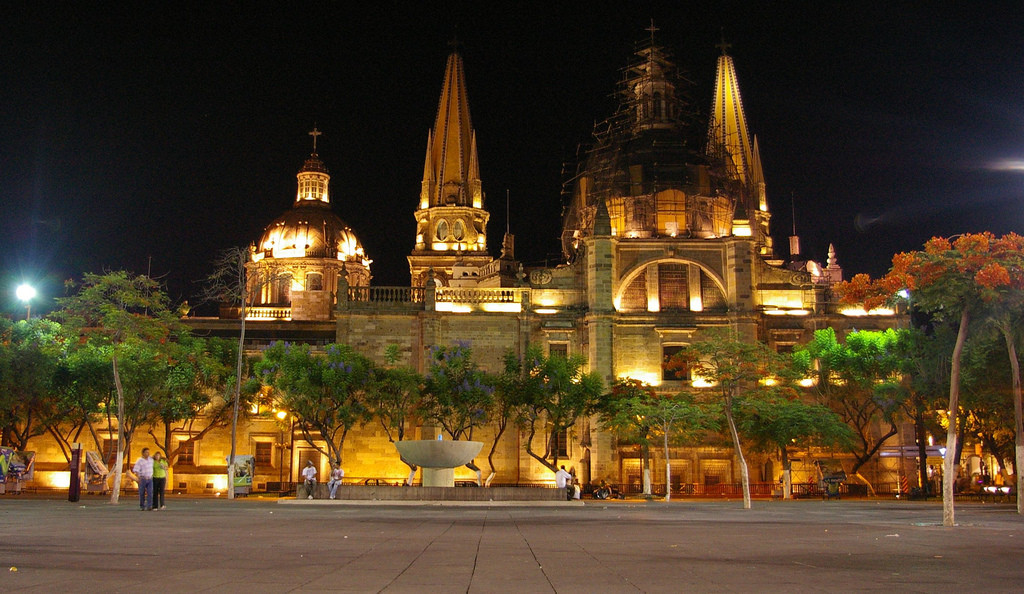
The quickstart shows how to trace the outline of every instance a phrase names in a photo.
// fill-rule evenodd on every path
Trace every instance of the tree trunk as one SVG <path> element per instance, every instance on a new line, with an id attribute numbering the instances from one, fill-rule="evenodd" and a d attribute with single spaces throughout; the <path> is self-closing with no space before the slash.
<path id="1" fill-rule="evenodd" d="M 663 444 L 665 457 L 665 465 L 666 487 L 665 501 L 667 502 L 671 500 L 671 488 L 672 483 L 671 478 L 670 453 L 669 446 L 669 428 L 666 424 L 664 428 Z"/>
<path id="2" fill-rule="evenodd" d="M 783 499 L 792 499 L 792 486 L 791 463 L 788 457 L 788 449 L 785 447 L 780 447 L 780 455 L 783 471 L 783 483 L 782 487 L 783 493 Z"/>
<path id="3" fill-rule="evenodd" d="M 743 492 L 744 509 L 751 509 L 749 474 L 732 411 L 732 397 L 727 397 L 726 401 L 725 412 L 736 454 L 739 459 Z"/>
<path id="4" fill-rule="evenodd" d="M 557 472 L 558 468 L 557 466 L 535 452 L 532 447 L 532 443 L 535 436 L 536 430 L 532 422 L 530 425 L 529 433 L 525 441 L 526 449 L 527 454 L 552 472 Z"/>
<path id="5" fill-rule="evenodd" d="M 1024 514 L 1024 500 L 1020 495 L 1024 486 L 1024 474 L 1020 470 L 1024 461 L 1024 419 L 1022 413 L 1022 394 L 1019 359 L 1018 361 L 1012 330 L 1008 326 L 1003 328 L 1003 332 L 1008 350 L 1012 375 L 1012 385 L 1014 405 L 1015 443 L 1015 457 L 1014 464 L 1017 499 L 1017 514 Z"/>
<path id="6" fill-rule="evenodd" d="M 228 499 L 234 499 L 234 477 L 236 449 L 237 422 L 238 418 L 244 356 L 244 345 L 246 325 L 246 305 L 247 299 L 246 282 L 244 270 L 244 254 L 240 254 L 241 265 L 240 282 L 240 293 L 241 297 L 240 308 L 240 330 L 236 368 L 236 378 L 233 397 L 232 412 L 231 435 L 230 454 L 227 467 L 228 471 Z"/>
<path id="7" fill-rule="evenodd" d="M 110 469 L 114 476 L 110 501 L 111 504 L 119 504 L 119 493 L 121 486 L 122 472 L 122 468 L 124 460 L 124 447 L 125 443 L 124 434 L 124 407 L 123 388 L 120 380 L 116 352 L 112 354 L 112 362 L 113 374 L 117 397 L 117 411 L 118 433 L 117 450 L 114 466 Z"/>
<path id="8" fill-rule="evenodd" d="M 865 478 L 861 473 L 858 472 L 850 474 L 860 480 L 867 488 L 871 497 L 873 497 L 877 495 L 872 483 Z"/>
<path id="9" fill-rule="evenodd" d="M 651 472 L 651 463 L 650 448 L 646 441 L 646 433 L 645 435 L 645 441 L 641 446 L 642 483 L 643 487 L 643 495 L 646 497 L 652 497 Z"/>
<path id="10" fill-rule="evenodd" d="M 487 458 L 488 463 L 491 472 L 486 482 L 486 486 L 489 486 L 491 481 L 496 474 L 496 469 L 494 464 L 493 457 L 500 439 L 507 428 L 507 420 L 502 420 L 498 426 L 498 431 L 494 437 Z"/>
<path id="11" fill-rule="evenodd" d="M 930 494 L 931 487 L 927 471 L 927 447 L 923 406 L 919 401 L 916 406 L 915 415 L 915 431 L 918 448 L 919 472 L 919 479 L 921 486 L 923 496 L 926 497 Z"/>
<path id="12" fill-rule="evenodd" d="M 961 355 L 966 338 L 970 319 L 969 310 L 965 307 L 962 312 L 959 328 L 951 362 L 950 393 L 948 408 L 948 423 L 946 443 L 946 454 L 943 461 L 943 525 L 949 527 L 955 526 L 954 486 L 957 476 L 953 465 L 957 444 L 957 422 L 961 367 Z"/>

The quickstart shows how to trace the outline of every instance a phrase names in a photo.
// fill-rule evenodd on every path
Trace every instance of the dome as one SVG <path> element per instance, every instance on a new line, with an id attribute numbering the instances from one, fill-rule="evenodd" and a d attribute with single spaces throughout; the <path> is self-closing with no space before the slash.
<path id="1" fill-rule="evenodd" d="M 265 258 L 335 258 L 342 261 L 350 261 L 368 264 L 361 244 L 349 226 L 330 210 L 326 203 L 313 201 L 304 201 L 295 204 L 293 208 L 276 219 L 266 227 L 255 247 L 253 254 L 254 262 Z"/>

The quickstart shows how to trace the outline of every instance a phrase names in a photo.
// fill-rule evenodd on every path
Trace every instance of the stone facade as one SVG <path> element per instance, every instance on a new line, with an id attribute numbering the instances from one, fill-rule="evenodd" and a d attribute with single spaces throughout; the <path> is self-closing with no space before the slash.
<path id="1" fill-rule="evenodd" d="M 487 256 L 485 208 L 460 56 L 449 58 L 437 121 L 430 135 L 419 200 L 409 204 L 417 219 L 417 236 L 411 240 L 409 287 L 371 286 L 368 261 L 351 231 L 327 211 L 327 172 L 314 153 L 299 175 L 298 210 L 321 213 L 322 224 L 297 227 L 287 215 L 270 226 L 254 249 L 250 270 L 272 261 L 292 271 L 286 282 L 252 287 L 261 298 L 248 323 L 249 347 L 254 353 L 272 340 L 345 343 L 382 364 L 389 346 L 398 348 L 401 363 L 426 372 L 431 348 L 467 342 L 484 370 L 499 372 L 506 352 L 521 354 L 533 343 L 549 354 L 582 355 L 607 384 L 630 376 L 666 392 L 679 392 L 688 381 L 664 375 L 663 362 L 674 351 L 699 339 L 705 329 L 727 327 L 746 339 L 760 339 L 781 352 L 810 339 L 815 329 L 833 326 L 841 336 L 850 330 L 891 328 L 899 319 L 892 312 L 852 317 L 831 301 L 830 284 L 842 278 L 832 250 L 827 267 L 777 260 L 772 245 L 764 181 L 756 140 L 750 143 L 745 120 L 712 122 L 709 144 L 696 165 L 683 137 L 687 133 L 671 60 L 654 44 L 640 49 L 620 92 L 623 102 L 618 113 L 595 129 L 595 142 L 579 166 L 566 213 L 562 245 L 566 261 L 557 267 L 524 270 L 514 259 L 512 236 L 506 235 L 501 258 Z M 283 420 L 253 416 L 240 427 L 239 453 L 263 456 L 256 469 L 256 486 L 295 481 L 305 460 L 313 460 L 323 478 L 330 466 L 284 413 Z M 582 419 L 568 433 L 562 462 L 586 482 L 637 483 L 641 478 L 637 447 L 621 445 L 593 419 Z M 408 472 L 382 428 L 374 421 L 347 434 L 342 460 L 348 482 L 405 480 Z M 732 450 L 720 443 L 672 450 L 673 485 L 716 485 L 740 480 Z M 192 492 L 216 491 L 230 447 L 228 431 L 217 429 L 198 442 L 192 464 L 177 464 L 171 485 Z M 494 447 L 494 484 L 553 483 L 552 473 L 525 453 L 524 436 L 511 427 Z M 720 60 L 715 113 L 743 115 L 732 60 Z M 775 482 L 779 468 L 770 456 L 752 455 L 749 460 L 753 480 Z M 193 318 L 187 322 L 205 334 L 232 336 L 237 321 Z M 486 445 L 476 460 L 486 478 L 494 430 L 484 426 L 472 436 Z M 653 482 L 665 481 L 661 451 L 655 451 Z M 408 438 L 434 439 L 433 427 L 415 427 Z M 810 463 L 796 462 L 797 480 L 813 478 Z M 476 474 L 465 468 L 456 470 L 456 480 L 475 479 Z M 45 458 L 60 454 L 39 446 Z"/>

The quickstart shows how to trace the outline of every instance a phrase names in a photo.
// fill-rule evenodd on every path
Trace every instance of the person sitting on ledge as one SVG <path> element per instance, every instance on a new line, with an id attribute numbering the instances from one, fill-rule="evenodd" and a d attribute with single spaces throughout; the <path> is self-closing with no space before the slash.
<path id="1" fill-rule="evenodd" d="M 336 497 L 336 493 L 338 486 L 342 484 L 342 480 L 344 476 L 344 471 L 340 466 L 340 462 L 332 463 L 332 471 L 329 480 L 327 484 L 329 489 L 329 498 L 333 501 Z"/>
<path id="2" fill-rule="evenodd" d="M 302 474 L 307 494 L 307 499 L 311 500 L 314 499 L 314 495 L 317 483 L 316 476 L 317 478 L 317 471 L 312 460 L 308 460 L 306 467 L 302 470 Z"/>

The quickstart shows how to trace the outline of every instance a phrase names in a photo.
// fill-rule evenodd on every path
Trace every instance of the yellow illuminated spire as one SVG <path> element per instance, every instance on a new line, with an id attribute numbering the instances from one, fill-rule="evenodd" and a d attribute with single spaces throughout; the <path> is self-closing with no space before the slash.
<path id="1" fill-rule="evenodd" d="M 462 58 L 457 51 L 453 51 L 448 58 L 436 120 L 428 141 L 421 196 L 421 208 L 432 206 L 469 206 L 481 209 L 483 199 L 478 171 L 475 136 L 471 123 Z"/>
<path id="2" fill-rule="evenodd" d="M 772 240 L 769 229 L 770 216 L 766 196 L 766 187 L 757 138 L 751 137 L 746 119 L 733 58 L 726 53 L 729 46 L 724 40 L 717 46 L 723 51 L 718 59 L 714 95 L 709 126 L 708 151 L 724 157 L 728 173 L 745 186 L 744 198 L 735 216 L 746 220 L 752 228 L 760 255 L 773 258 Z"/>
<path id="3" fill-rule="evenodd" d="M 434 127 L 429 130 L 418 207 L 414 214 L 416 221 L 415 244 L 409 260 L 413 285 L 423 286 L 429 276 L 444 286 L 452 282 L 456 265 L 463 271 L 489 264 L 486 230 L 489 214 L 485 209 L 477 155 L 477 139 L 471 123 L 462 57 L 454 48 L 448 58 Z"/>
<path id="4" fill-rule="evenodd" d="M 753 182 L 753 148 L 747 125 L 735 68 L 732 58 L 725 52 L 729 45 L 723 42 L 717 46 L 723 50 L 718 59 L 709 135 L 711 144 L 725 151 L 731 173 L 745 184 Z"/>
<path id="5" fill-rule="evenodd" d="M 759 149 L 758 140 L 755 134 L 753 140 L 752 158 L 750 176 L 750 184 L 757 193 L 758 207 L 760 211 L 767 211 L 766 188 Z"/>

